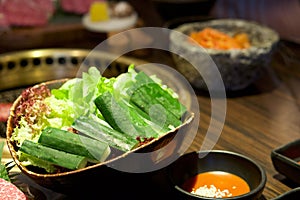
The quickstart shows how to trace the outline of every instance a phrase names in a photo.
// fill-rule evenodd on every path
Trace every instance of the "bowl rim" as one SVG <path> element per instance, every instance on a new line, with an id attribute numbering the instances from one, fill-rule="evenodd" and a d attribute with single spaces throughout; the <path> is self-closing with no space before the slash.
<path id="1" fill-rule="evenodd" d="M 273 149 L 273 151 L 280 153 L 284 152 L 284 151 L 293 146 L 297 146 L 295 145 L 300 144 L 300 138 L 296 139 L 295 139 L 287 143 L 281 145 Z"/>
<path id="2" fill-rule="evenodd" d="M 273 167 L 278 173 L 284 175 L 287 179 L 291 180 L 296 183 L 300 183 L 298 179 L 298 178 L 300 174 L 296 172 L 300 171 L 300 164 L 298 163 L 300 156 L 293 158 L 286 155 L 284 154 L 287 152 L 292 148 L 298 148 L 298 145 L 300 145 L 300 138 L 294 140 L 282 145 L 275 148 L 271 151 L 270 155 Z"/>
<path id="3" fill-rule="evenodd" d="M 155 138 L 150 141 L 122 154 L 108 160 L 98 163 L 79 169 L 56 173 L 40 173 L 34 172 L 28 169 L 23 165 L 18 158 L 17 153 L 14 147 L 13 142 L 11 139 L 13 132 L 14 127 L 12 125 L 14 117 L 14 111 L 19 102 L 22 97 L 21 93 L 13 103 L 10 109 L 10 114 L 7 121 L 6 138 L 6 142 L 11 156 L 16 164 L 20 170 L 28 175 L 41 178 L 51 178 L 66 176 L 77 173 L 86 171 L 87 170 L 96 168 L 102 166 L 106 166 L 106 165 L 123 158 L 130 154 L 140 150 L 147 147 L 163 138 L 164 138 L 180 129 L 189 124 L 193 121 L 194 117 L 194 112 L 188 111 L 182 124 L 174 129 L 171 130 L 162 135 L 157 138 Z M 39 87 L 43 85 L 56 84 L 60 84 L 70 79 L 68 78 L 62 78 L 64 79 L 59 79 L 47 81 L 37 84 L 36 84 L 31 87 Z"/>
<path id="4" fill-rule="evenodd" d="M 273 199 L 274 200 L 282 200 L 280 199 L 285 200 L 283 199 L 287 198 L 296 193 L 296 194 L 299 193 L 300 193 L 300 186 L 295 188 L 294 188 L 286 192 L 281 194 Z"/>
<path id="5" fill-rule="evenodd" d="M 204 154 L 208 155 L 209 153 L 218 154 L 225 154 L 236 157 L 241 158 L 253 164 L 258 170 L 260 174 L 260 182 L 258 186 L 247 193 L 242 195 L 232 197 L 224 198 L 221 199 L 236 199 L 243 198 L 257 194 L 262 192 L 266 184 L 267 180 L 267 176 L 265 171 L 261 165 L 258 162 L 251 158 L 245 155 L 233 151 L 225 150 L 201 150 L 197 151 L 193 151 L 188 153 L 186 153 L 181 156 L 174 162 L 168 166 L 168 177 L 171 183 L 175 188 L 175 189 L 188 196 L 197 198 L 201 199 L 210 200 L 215 199 L 215 198 L 200 196 L 196 194 L 193 194 L 181 188 L 181 187 L 174 183 L 171 176 L 171 172 L 170 172 L 174 166 L 174 163 L 178 160 L 186 156 L 188 156 L 194 154 L 201 155 L 199 154 Z"/>
<path id="6" fill-rule="evenodd" d="M 300 138 L 297 139 L 282 145 L 276 148 L 271 151 L 271 158 L 273 159 L 277 159 L 282 161 L 296 168 L 299 168 L 300 170 L 300 165 L 298 164 L 296 160 L 284 154 L 286 152 L 291 148 L 300 144 Z M 274 162 L 273 163 L 274 165 Z"/>

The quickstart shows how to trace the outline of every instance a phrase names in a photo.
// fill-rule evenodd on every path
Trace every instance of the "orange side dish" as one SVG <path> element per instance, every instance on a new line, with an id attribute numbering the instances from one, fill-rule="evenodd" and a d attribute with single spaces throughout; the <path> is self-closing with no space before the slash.
<path id="1" fill-rule="evenodd" d="M 220 171 L 209 171 L 211 172 L 206 172 L 198 174 L 195 176 L 187 180 L 182 186 L 185 190 L 194 194 L 207 197 L 222 198 L 232 197 L 241 195 L 250 192 L 250 188 L 246 181 L 240 177 L 231 173 Z"/>
<path id="2" fill-rule="evenodd" d="M 202 30 L 197 32 L 195 31 L 190 33 L 190 38 L 192 39 L 202 46 L 202 47 L 207 48 L 222 50 L 235 49 L 244 49 L 250 47 L 249 36 L 245 33 L 241 33 L 237 34 L 232 37 L 223 32 L 220 31 L 212 28 L 206 28 Z"/>

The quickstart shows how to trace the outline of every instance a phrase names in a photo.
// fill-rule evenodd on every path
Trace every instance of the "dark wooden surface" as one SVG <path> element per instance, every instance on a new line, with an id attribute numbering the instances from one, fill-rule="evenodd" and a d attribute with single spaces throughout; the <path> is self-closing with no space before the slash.
<path id="1" fill-rule="evenodd" d="M 293 141 L 300 138 L 300 72 L 300 45 L 285 41 L 281 41 L 270 65 L 261 78 L 248 87 L 241 91 L 227 92 L 227 107 L 225 123 L 220 136 L 213 149 L 218 149 L 227 150 L 243 154 L 258 162 L 264 169 L 267 175 L 267 181 L 262 198 L 267 199 L 271 199 L 294 188 L 300 186 L 292 182 L 276 171 L 272 163 L 270 154 L 273 149 Z M 200 121 L 197 136 L 187 152 L 200 150 L 205 135 L 210 122 L 211 114 L 211 103 L 210 98 L 205 92 L 195 89 L 200 107 Z M 153 59 L 168 61 L 168 56 L 158 59 L 156 58 L 164 55 L 159 52 Z"/>
<path id="2" fill-rule="evenodd" d="M 256 161 L 266 170 L 267 176 L 267 182 L 263 194 L 263 199 L 271 199 L 298 186 L 278 173 L 274 168 L 272 164 L 270 155 L 272 150 L 277 147 L 300 138 L 300 49 L 300 45 L 285 41 L 281 41 L 275 54 L 273 60 L 268 69 L 262 77 L 253 84 L 244 90 L 227 93 L 227 107 L 226 118 L 222 133 L 213 149 L 220 149 L 232 151 L 246 155 Z M 52 27 L 48 28 L 51 32 L 50 42 L 43 45 L 38 41 L 34 43 L 27 42 L 23 47 L 17 45 L 7 46 L 0 48 L 2 53 L 15 50 L 35 48 L 52 47 L 76 47 L 92 48 L 104 39 L 107 35 L 87 32 L 80 24 L 70 25 L 75 34 L 73 37 L 81 42 L 75 43 L 68 39 L 59 38 L 55 41 L 56 29 Z M 201 116 L 199 124 L 198 133 L 193 143 L 187 152 L 199 150 L 209 124 L 211 111 L 210 106 L 211 100 L 203 91 L 195 90 L 201 110 L 200 111 Z M 166 64 L 173 65 L 169 53 L 155 52 L 139 55 L 136 57 L 153 62 L 162 62 Z M 31 40 L 33 33 L 37 39 L 44 34 L 44 30 L 40 29 L 27 30 L 14 30 L 13 34 L 30 37 Z M 63 31 L 59 34 L 68 38 Z M 5 33 L 7 38 L 10 38 L 9 33 Z M 21 44 L 26 42 L 21 40 Z M 2 46 L 8 43 L 2 43 Z M 147 16 L 146 12 L 143 16 Z"/>

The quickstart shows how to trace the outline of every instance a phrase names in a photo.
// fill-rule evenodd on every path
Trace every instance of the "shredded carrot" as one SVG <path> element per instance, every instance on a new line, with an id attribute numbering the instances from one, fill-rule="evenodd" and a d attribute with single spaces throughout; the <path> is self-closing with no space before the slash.
<path id="1" fill-rule="evenodd" d="M 202 47 L 207 48 L 223 50 L 232 49 L 242 49 L 250 47 L 250 44 L 248 36 L 246 33 L 241 33 L 237 34 L 232 37 L 223 32 L 217 30 L 212 28 L 206 28 L 202 30 L 197 32 L 194 32 L 196 31 L 190 33 L 190 38 L 192 39 L 202 46 Z"/>

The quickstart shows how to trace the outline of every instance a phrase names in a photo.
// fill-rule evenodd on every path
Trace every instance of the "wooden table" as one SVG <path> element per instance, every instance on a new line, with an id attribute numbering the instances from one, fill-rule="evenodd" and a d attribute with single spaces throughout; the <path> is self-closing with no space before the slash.
<path id="1" fill-rule="evenodd" d="M 299 88 L 300 80 L 300 47 L 296 45 L 281 40 L 273 60 L 268 69 L 261 78 L 244 90 L 227 93 L 227 105 L 225 122 L 220 137 L 212 149 L 221 149 L 240 153 L 249 157 L 256 161 L 265 169 L 267 176 L 267 182 L 263 194 L 262 199 L 271 199 L 297 186 L 275 170 L 272 164 L 270 154 L 273 149 L 300 138 L 300 125 L 299 121 L 300 113 L 300 92 Z M 200 108 L 200 119 L 197 134 L 192 144 L 186 152 L 196 151 L 200 150 L 205 135 L 211 118 L 211 102 L 210 97 L 200 90 L 195 89 L 195 91 Z M 150 62 L 158 62 L 172 66 L 174 65 L 170 56 L 167 52 L 154 51 L 147 54 L 143 54 L 143 59 Z M 152 187 L 165 191 L 165 182 L 161 182 L 161 185 L 156 183 Z M 151 179 L 155 180 L 159 175 L 154 175 Z"/>
<path id="2" fill-rule="evenodd" d="M 247 156 L 255 160 L 266 170 L 267 178 L 267 183 L 263 193 L 264 199 L 271 199 L 298 186 L 285 178 L 275 170 L 270 157 L 271 151 L 275 148 L 300 138 L 300 123 L 299 119 L 300 115 L 300 45 L 295 44 L 284 41 L 281 41 L 269 67 L 261 78 L 244 90 L 227 93 L 227 109 L 225 123 L 220 137 L 213 149 L 219 149 L 233 151 Z M 211 114 L 211 107 L 210 98 L 204 93 L 195 89 L 200 107 L 200 121 L 197 135 L 194 141 L 187 152 L 200 150 L 205 135 L 208 127 Z M 168 60 L 164 57 L 156 60 Z"/>
<path id="3" fill-rule="evenodd" d="M 300 83 L 300 45 L 295 44 L 284 41 L 281 41 L 270 66 L 264 75 L 252 85 L 241 91 L 227 93 L 227 109 L 225 122 L 220 136 L 213 149 L 220 149 L 232 151 L 246 155 L 256 161 L 265 169 L 267 176 L 267 182 L 264 190 L 262 199 L 271 199 L 298 186 L 291 182 L 277 172 L 272 165 L 270 154 L 273 149 L 277 147 L 300 138 L 300 91 L 299 87 Z M 210 99 L 204 92 L 195 90 L 200 107 L 200 112 L 201 116 L 197 136 L 187 152 L 199 150 L 208 127 L 211 113 L 210 104 Z M 152 62 L 163 62 L 169 65 L 174 65 L 168 53 L 156 52 L 139 55 L 136 57 Z M 85 38 L 83 42 L 81 39 L 82 46 L 92 48 L 95 42 Z M 76 44 L 63 45 L 63 41 L 59 41 L 62 42 L 53 46 L 77 47 Z M 76 25 L 75 29 L 83 27 Z M 14 50 L 19 48 L 14 46 Z"/>
<path id="4" fill-rule="evenodd" d="M 281 41 L 270 65 L 261 78 L 245 89 L 241 91 L 227 92 L 227 109 L 225 123 L 221 134 L 213 149 L 218 149 L 227 150 L 243 154 L 258 162 L 264 169 L 267 175 L 267 182 L 263 194 L 263 199 L 271 199 L 294 188 L 300 186 L 287 179 L 276 171 L 272 163 L 270 155 L 273 149 L 300 138 L 300 60 L 300 45 L 285 41 Z M 209 97 L 204 93 L 196 90 L 200 111 L 200 121 L 197 136 L 187 152 L 200 150 L 205 135 L 210 122 L 211 112 L 211 102 Z M 167 60 L 167 57 L 161 58 L 154 60 Z M 164 54 L 158 53 L 158 57 Z M 173 65 L 170 60 L 169 64 Z"/>
<path id="5" fill-rule="evenodd" d="M 264 75 L 252 85 L 242 91 L 227 93 L 227 107 L 226 118 L 222 133 L 214 148 L 232 151 L 246 155 L 255 160 L 266 170 L 267 178 L 267 182 L 263 194 L 263 199 L 271 199 L 300 185 L 293 183 L 277 172 L 273 167 L 270 155 L 273 149 L 300 138 L 300 45 L 286 41 L 280 41 L 272 62 Z M 210 106 L 210 98 L 205 94 L 200 91 L 196 91 L 198 100 L 200 107 L 200 119 L 198 132 L 195 140 L 188 150 L 189 152 L 199 150 L 208 127 L 211 113 Z M 162 62 L 171 66 L 174 64 L 168 55 L 158 51 L 148 58 L 149 61 L 161 63 Z M 149 20 L 149 16 L 153 16 L 154 11 L 145 9 L 144 17 Z M 163 20 L 157 20 L 157 26 L 164 24 Z"/>

